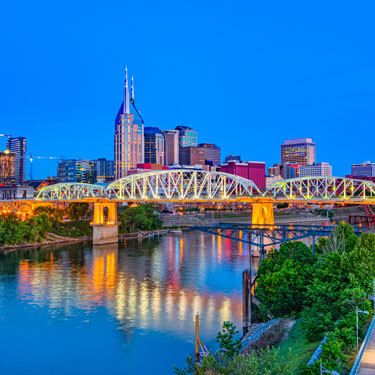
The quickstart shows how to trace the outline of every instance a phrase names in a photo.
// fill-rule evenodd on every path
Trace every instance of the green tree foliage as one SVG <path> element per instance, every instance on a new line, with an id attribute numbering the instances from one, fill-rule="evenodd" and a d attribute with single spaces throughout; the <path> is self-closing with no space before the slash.
<path id="1" fill-rule="evenodd" d="M 303 308 L 306 297 L 307 289 L 313 274 L 313 266 L 315 259 L 308 247 L 302 243 L 298 242 L 289 242 L 282 245 L 279 251 L 272 252 L 262 263 L 258 271 L 258 283 L 256 291 L 257 296 L 263 307 L 274 315 L 278 316 L 297 315 Z"/>
<path id="2" fill-rule="evenodd" d="M 133 207 L 128 207 L 122 210 L 119 214 L 120 229 L 120 233 L 130 233 L 135 232 L 139 230 L 157 230 L 162 228 L 162 222 L 160 218 L 158 213 L 154 210 L 153 206 L 148 204 L 145 204 Z"/>
<path id="3" fill-rule="evenodd" d="M 238 354 L 241 348 L 241 343 L 240 339 L 235 339 L 239 332 L 234 324 L 228 321 L 224 321 L 222 326 L 222 330 L 217 334 L 217 340 L 219 344 L 220 350 L 227 353 L 231 356 Z"/>
<path id="4" fill-rule="evenodd" d="M 60 221 L 62 220 L 64 215 L 64 211 L 60 209 L 55 208 L 51 206 L 37 206 L 34 210 L 34 215 L 38 216 L 42 214 L 45 214 L 50 220 L 55 221 Z"/>
<path id="5" fill-rule="evenodd" d="M 217 339 L 220 349 L 203 358 L 199 364 L 194 363 L 191 357 L 187 357 L 187 367 L 184 369 L 175 369 L 175 373 L 179 375 L 185 375 L 189 374 L 202 375 L 212 374 L 219 375 L 246 375 L 250 374 L 263 375 L 292 375 L 293 373 L 289 364 L 288 358 L 281 357 L 277 349 L 264 348 L 259 351 L 254 351 L 249 354 L 239 354 L 241 343 L 236 337 L 238 333 L 236 326 L 229 322 L 224 322 L 221 331 L 217 334 Z"/>
<path id="6" fill-rule="evenodd" d="M 71 221 L 89 221 L 92 216 L 92 209 L 91 209 L 89 204 L 87 203 L 82 203 L 76 202 L 78 203 L 70 203 L 66 210 L 66 213 L 68 217 Z"/>
<path id="7" fill-rule="evenodd" d="M 32 243 L 41 241 L 51 229 L 51 222 L 46 214 L 39 214 L 41 215 L 34 216 L 30 219 L 26 221 L 22 221 L 14 215 L 5 216 L 0 217 L 0 245 L 11 245 L 23 243 Z"/>
<path id="8" fill-rule="evenodd" d="M 327 341 L 323 348 L 321 359 L 325 367 L 341 372 L 347 371 L 348 364 L 354 353 L 356 336 L 355 327 L 355 307 L 372 312 L 372 307 L 367 295 L 372 294 L 373 282 L 375 275 L 375 234 L 362 234 L 359 238 L 355 235 L 352 227 L 342 222 L 335 230 L 329 238 L 319 240 L 316 249 L 316 255 L 311 258 L 305 246 L 301 244 L 291 243 L 272 254 L 260 267 L 258 275 L 258 285 L 256 293 L 262 305 L 275 315 L 298 315 L 302 317 L 301 324 L 308 340 L 314 342 L 327 336 Z M 368 316 L 360 315 L 360 335 L 364 333 Z M 317 370 L 313 367 L 309 369 L 306 373 Z"/>

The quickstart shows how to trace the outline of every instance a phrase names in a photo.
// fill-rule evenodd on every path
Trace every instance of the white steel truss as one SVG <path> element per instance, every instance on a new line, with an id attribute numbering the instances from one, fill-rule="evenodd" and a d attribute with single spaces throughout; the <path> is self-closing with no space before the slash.
<path id="1" fill-rule="evenodd" d="M 83 183 L 59 183 L 44 187 L 43 187 L 37 195 L 36 200 L 49 201 L 62 201 L 81 200 L 97 198 L 102 198 L 106 197 L 105 187 L 98 185 L 89 184 Z"/>
<path id="2" fill-rule="evenodd" d="M 253 181 L 229 174 L 218 172 L 212 172 L 180 169 L 178 170 L 152 171 L 131 175 L 113 182 L 108 186 L 107 191 L 108 196 L 112 199 L 136 201 L 141 200 L 164 201 L 173 201 L 177 200 L 186 201 L 228 201 L 243 197 L 261 196 L 262 194 Z"/>
<path id="3" fill-rule="evenodd" d="M 318 176 L 314 177 L 306 177 L 284 180 L 275 182 L 265 191 L 264 196 L 271 196 L 276 199 L 286 199 L 294 201 L 302 200 L 305 201 L 313 200 L 322 201 L 362 201 L 375 200 L 375 183 L 369 181 L 335 177 L 325 177 Z"/>

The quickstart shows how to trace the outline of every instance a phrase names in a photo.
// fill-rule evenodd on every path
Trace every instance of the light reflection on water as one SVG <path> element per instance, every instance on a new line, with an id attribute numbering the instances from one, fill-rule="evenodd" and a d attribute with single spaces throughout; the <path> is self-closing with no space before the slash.
<path id="1" fill-rule="evenodd" d="M 181 236 L 168 235 L 157 239 L 131 242 L 120 248 L 114 245 L 102 247 L 66 246 L 58 249 L 32 250 L 9 254 L 0 258 L 1 283 L 0 296 L 0 330 L 5 333 L 0 339 L 0 349 L 9 359 L 6 364 L 0 364 L 0 374 L 47 373 L 80 373 L 141 374 L 145 373 L 164 374 L 172 373 L 174 365 L 182 366 L 186 355 L 191 354 L 193 349 L 195 313 L 200 312 L 202 339 L 211 346 L 223 320 L 230 320 L 240 325 L 242 308 L 241 301 L 241 271 L 248 266 L 249 253 L 246 244 L 198 232 L 188 232 Z M 50 339 L 54 340 L 55 349 L 49 358 L 38 361 L 29 361 L 27 367 L 17 362 L 17 353 L 27 346 L 26 357 L 34 358 L 42 352 L 51 350 L 47 345 Z M 78 350 L 89 362 L 83 363 L 74 358 Z M 34 336 L 33 325 L 40 329 Z M 94 352 L 101 347 L 100 356 Z M 25 328 L 32 333 L 25 336 Z M 57 367 L 56 361 L 63 361 Z M 70 345 L 62 345 L 65 340 Z"/>

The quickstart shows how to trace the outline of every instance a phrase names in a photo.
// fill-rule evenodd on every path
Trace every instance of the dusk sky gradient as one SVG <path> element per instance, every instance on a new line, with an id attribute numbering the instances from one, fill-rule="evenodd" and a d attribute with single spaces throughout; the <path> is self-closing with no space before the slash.
<path id="1" fill-rule="evenodd" d="M 332 162 L 334 175 L 350 174 L 350 163 L 374 159 L 375 99 L 375 2 L 371 1 L 229 1 L 78 1 L 23 1 L 2 2 L 0 16 L 1 75 L 0 132 L 28 137 L 28 150 L 35 155 L 50 155 L 68 158 L 113 158 L 114 120 L 122 99 L 125 64 L 134 76 L 136 101 L 148 126 L 170 129 L 181 124 L 197 129 L 200 141 L 221 145 L 223 157 L 228 154 L 240 154 L 246 160 L 264 160 L 268 165 L 280 161 L 280 144 L 286 138 L 311 137 L 317 142 L 317 160 Z M 55 173 L 56 162 L 36 160 L 34 178 Z M 6 140 L 0 138 L 2 150 Z"/>

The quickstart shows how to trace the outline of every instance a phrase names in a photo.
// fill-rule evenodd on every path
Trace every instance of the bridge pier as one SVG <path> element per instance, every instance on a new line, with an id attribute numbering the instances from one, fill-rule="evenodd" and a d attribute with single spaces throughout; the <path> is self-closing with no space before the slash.
<path id="1" fill-rule="evenodd" d="M 252 204 L 252 224 L 255 225 L 262 225 L 266 224 L 268 225 L 272 225 L 275 223 L 274 218 L 274 214 L 273 205 L 272 201 L 264 200 L 266 201 L 260 201 Z"/>
<path id="2" fill-rule="evenodd" d="M 93 245 L 99 245 L 113 243 L 118 243 L 118 231 L 117 208 L 117 203 L 94 203 L 94 219 L 92 224 L 93 228 Z"/>

